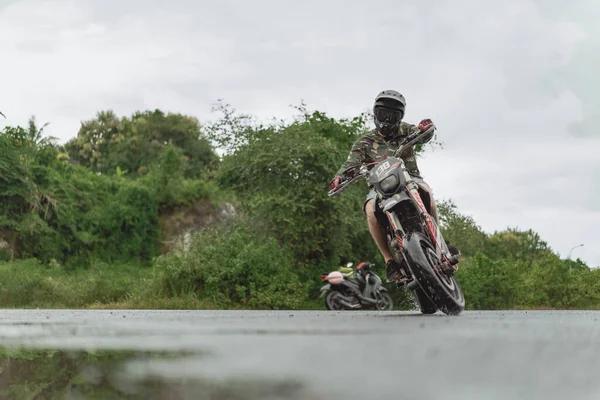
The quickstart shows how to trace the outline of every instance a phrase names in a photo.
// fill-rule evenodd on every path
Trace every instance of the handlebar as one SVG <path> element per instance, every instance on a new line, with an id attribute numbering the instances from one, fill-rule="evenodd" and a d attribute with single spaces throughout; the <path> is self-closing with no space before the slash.
<path id="1" fill-rule="evenodd" d="M 333 189 L 328 192 L 328 196 L 332 197 L 340 193 L 349 186 L 361 178 L 366 178 L 371 169 L 380 162 L 375 162 L 367 164 L 362 164 L 359 166 L 352 167 L 342 172 L 346 174 L 349 172 L 358 170 L 351 179 L 347 180 L 340 184 L 337 188 Z M 405 139 L 394 153 L 392 157 L 400 157 L 408 148 L 416 143 L 422 134 L 423 133 L 416 133 L 409 136 Z"/>
<path id="2" fill-rule="evenodd" d="M 409 147 L 413 145 L 419 140 L 421 136 L 425 134 L 427 131 L 425 132 L 419 132 L 409 136 L 406 138 L 403 144 L 401 144 L 394 154 L 394 157 L 398 157 L 402 155 Z"/>

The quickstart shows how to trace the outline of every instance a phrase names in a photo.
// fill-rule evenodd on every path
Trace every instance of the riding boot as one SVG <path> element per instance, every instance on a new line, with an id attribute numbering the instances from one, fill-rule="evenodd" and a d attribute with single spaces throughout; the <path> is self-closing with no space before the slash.
<path id="1" fill-rule="evenodd" d="M 400 267 L 396 262 L 395 260 L 391 260 L 386 263 L 386 272 L 387 282 L 391 282 L 395 281 L 399 278 L 401 277 L 401 272 Z"/>
<path id="2" fill-rule="evenodd" d="M 447 240 L 445 240 L 447 246 L 449 251 L 450 251 L 451 255 L 455 255 L 458 256 L 460 255 L 460 251 L 454 246 L 450 245 L 450 242 Z"/>

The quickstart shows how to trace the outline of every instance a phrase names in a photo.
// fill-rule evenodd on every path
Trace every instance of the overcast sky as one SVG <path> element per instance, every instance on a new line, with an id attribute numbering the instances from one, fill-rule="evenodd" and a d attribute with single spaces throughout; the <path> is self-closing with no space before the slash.
<path id="1" fill-rule="evenodd" d="M 600 88 L 597 73 L 600 69 L 600 34 L 596 23 L 600 18 L 598 0 L 515 0 L 493 1 L 472 0 L 310 1 L 272 0 L 207 1 L 199 0 L 0 0 L 0 109 L 9 118 L 0 124 L 24 124 L 33 113 L 40 123 L 51 122 L 45 133 L 67 140 L 76 136 L 80 121 L 93 118 L 98 110 L 112 109 L 120 115 L 128 115 L 137 110 L 157 108 L 194 115 L 204 122 L 217 117 L 210 113 L 212 104 L 222 97 L 240 111 L 262 118 L 287 118 L 295 112 L 289 106 L 304 100 L 310 109 L 318 109 L 336 117 L 352 117 L 369 108 L 377 91 L 396 88 L 407 97 L 406 121 L 415 123 L 428 116 L 438 125 L 438 139 L 444 142 L 444 149 L 432 151 L 419 162 L 422 172 L 438 198 L 453 198 L 462 212 L 472 215 L 487 232 L 513 227 L 536 230 L 564 258 L 575 244 L 586 244 L 572 252 L 592 266 L 600 266 L 600 134 L 592 121 L 600 116 Z"/>

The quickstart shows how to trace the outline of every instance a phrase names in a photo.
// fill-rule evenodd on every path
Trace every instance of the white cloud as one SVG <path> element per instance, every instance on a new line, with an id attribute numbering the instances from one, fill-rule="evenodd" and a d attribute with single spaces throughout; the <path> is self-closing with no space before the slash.
<path id="1" fill-rule="evenodd" d="M 600 238 L 595 228 L 600 224 L 600 157 L 596 155 L 600 140 L 591 121 L 596 121 L 598 84 L 594 69 L 586 68 L 584 62 L 596 62 L 590 50 L 600 37 L 589 8 L 595 0 L 572 1 L 567 8 L 562 2 L 515 0 L 489 3 L 479 0 L 380 1 L 373 3 L 362 1 L 225 1 L 213 2 L 141 0 L 117 1 L 21 0 L 0 8 L 0 108 L 12 124 L 25 122 L 29 114 L 35 114 L 40 122 L 51 121 L 46 132 L 65 140 L 75 136 L 81 120 L 92 118 L 98 110 L 111 108 L 120 114 L 129 114 L 139 109 L 156 108 L 193 114 L 202 120 L 212 119 L 211 105 L 221 97 L 238 109 L 262 118 L 289 117 L 295 112 L 288 106 L 305 100 L 309 107 L 340 117 L 351 117 L 369 108 L 374 95 L 383 88 L 396 88 L 405 94 L 408 101 L 407 120 L 414 122 L 428 116 L 435 120 L 446 149 L 428 154 L 421 162 L 421 170 L 439 197 L 454 198 L 462 210 L 471 214 L 487 231 L 513 226 L 534 229 L 564 256 L 573 245 L 583 242 L 585 246 L 573 253 L 593 265 L 600 265 L 600 248 L 594 245 Z M 568 131 L 580 122 L 579 132 L 587 133 L 586 140 Z"/>

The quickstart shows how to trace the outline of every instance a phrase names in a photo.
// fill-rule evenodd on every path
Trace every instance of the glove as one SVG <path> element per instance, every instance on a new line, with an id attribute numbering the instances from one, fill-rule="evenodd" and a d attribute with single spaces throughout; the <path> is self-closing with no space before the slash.
<path id="1" fill-rule="evenodd" d="M 435 127 L 432 120 L 430 119 L 424 119 L 419 123 L 418 127 L 422 133 L 426 131 L 433 126 L 435 130 Z"/>
<path id="2" fill-rule="evenodd" d="M 329 189 L 332 190 L 336 188 L 340 183 L 341 182 L 341 178 L 340 176 L 336 176 L 330 183 L 329 185 Z"/>
<path id="3" fill-rule="evenodd" d="M 424 144 L 430 141 L 433 137 L 436 128 L 431 119 L 422 119 L 418 126 L 421 136 L 418 142 L 420 144 Z"/>

